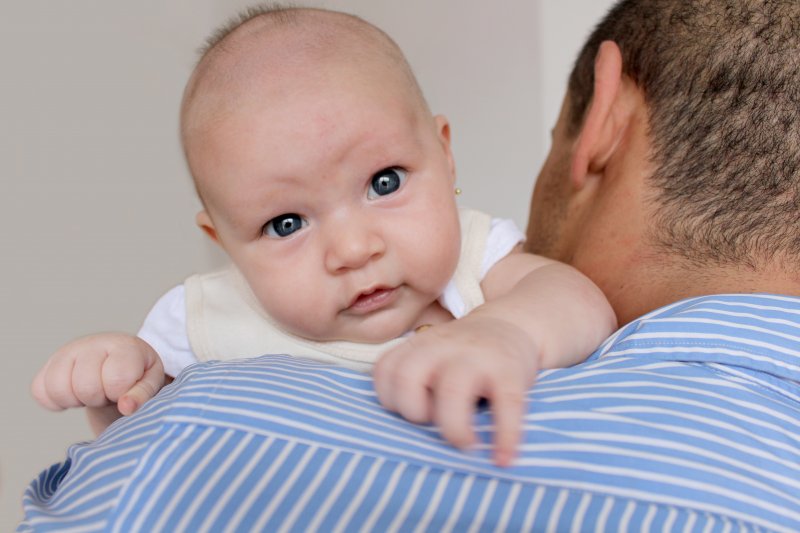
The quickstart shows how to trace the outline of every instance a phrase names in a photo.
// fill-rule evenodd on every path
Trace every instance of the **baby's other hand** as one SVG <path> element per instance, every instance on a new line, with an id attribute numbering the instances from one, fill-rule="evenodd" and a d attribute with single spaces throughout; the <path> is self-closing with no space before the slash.
<path id="1" fill-rule="evenodd" d="M 489 400 L 494 420 L 494 458 L 497 465 L 505 466 L 511 463 L 520 439 L 526 392 L 532 385 L 539 367 L 539 357 L 529 336 L 513 324 L 500 319 L 475 314 L 427 329 L 382 355 L 374 369 L 375 388 L 381 402 L 387 409 L 397 412 L 410 421 L 418 423 L 433 422 L 439 426 L 443 437 L 458 448 L 465 449 L 474 444 L 473 418 L 478 401 L 482 398 Z"/>
<path id="2" fill-rule="evenodd" d="M 44 407 L 51 410 L 62 410 L 67 408 L 83 406 L 97 408 L 115 404 L 122 415 L 132 414 L 145 402 L 152 397 L 163 387 L 165 378 L 162 362 L 151 346 L 137 337 L 125 334 L 107 333 L 80 338 L 67 344 L 54 353 L 35 377 L 32 384 L 32 395 Z"/>

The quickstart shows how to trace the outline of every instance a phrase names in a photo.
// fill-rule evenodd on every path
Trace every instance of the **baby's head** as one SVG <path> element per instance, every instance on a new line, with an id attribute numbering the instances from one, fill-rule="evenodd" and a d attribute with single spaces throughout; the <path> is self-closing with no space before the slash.
<path id="1" fill-rule="evenodd" d="M 432 116 L 404 56 L 389 36 L 355 16 L 315 9 L 281 9 L 250 14 L 212 40 L 186 87 L 181 117 L 181 131 L 186 158 L 204 207 L 196 219 L 201 228 L 220 244 L 244 276 L 262 307 L 289 332 L 311 339 L 379 342 L 399 336 L 416 325 L 421 313 L 436 300 L 456 268 L 460 244 L 459 222 L 454 196 L 455 171 L 450 148 L 450 129 L 445 117 Z"/>

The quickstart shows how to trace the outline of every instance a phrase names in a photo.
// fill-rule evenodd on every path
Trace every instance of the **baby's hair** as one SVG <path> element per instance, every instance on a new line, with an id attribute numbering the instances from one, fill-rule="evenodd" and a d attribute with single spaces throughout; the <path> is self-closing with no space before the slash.
<path id="1" fill-rule="evenodd" d="M 254 5 L 246 8 L 217 28 L 212 33 L 198 50 L 199 57 L 198 61 L 202 59 L 206 54 L 214 48 L 235 30 L 249 21 L 255 18 L 263 16 L 271 17 L 280 24 L 285 24 L 295 20 L 298 10 L 303 8 L 294 4 L 282 3 L 265 3 Z"/>
<path id="2" fill-rule="evenodd" d="M 287 3 L 263 3 L 247 7 L 222 25 L 215 29 L 198 50 L 199 54 L 198 66 L 217 49 L 225 46 L 227 40 L 235 32 L 255 19 L 268 20 L 274 27 L 278 27 L 302 23 L 305 15 L 322 14 L 336 15 L 339 28 L 345 27 L 363 39 L 371 39 L 373 45 L 378 45 L 379 52 L 383 53 L 385 58 L 393 61 L 396 67 L 400 69 L 410 82 L 411 88 L 427 107 L 420 88 L 410 66 L 400 48 L 389 35 L 379 28 L 355 15 L 318 8 L 305 7 Z M 325 39 L 334 32 L 317 31 L 317 39 L 324 45 Z M 364 49 L 364 53 L 375 51 Z"/>

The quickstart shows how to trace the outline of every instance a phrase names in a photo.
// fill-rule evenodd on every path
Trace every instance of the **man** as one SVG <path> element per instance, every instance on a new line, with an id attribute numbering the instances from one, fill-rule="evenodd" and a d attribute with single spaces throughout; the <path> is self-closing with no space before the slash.
<path id="1" fill-rule="evenodd" d="M 548 158 L 536 186 L 529 229 L 529 249 L 574 264 L 596 282 L 608 296 L 623 327 L 583 365 L 543 373 L 529 397 L 524 443 L 512 468 L 492 467 L 486 445 L 467 456 L 440 443 L 434 429 L 409 425 L 379 409 L 368 376 L 276 356 L 193 367 L 134 416 L 119 422 L 92 444 L 72 448 L 69 460 L 43 473 L 26 494 L 26 529 L 71 528 L 126 530 L 434 530 L 632 531 L 800 530 L 800 180 L 797 120 L 800 116 L 800 5 L 793 1 L 645 0 L 618 3 L 589 39 L 576 64 Z M 488 441 L 491 417 L 478 413 L 476 429 Z"/>
<path id="2" fill-rule="evenodd" d="M 568 93 L 553 139 L 553 147 L 537 181 L 530 212 L 527 250 L 566 261 L 586 273 L 604 290 L 622 324 L 678 299 L 705 294 L 766 292 L 797 295 L 800 288 L 800 78 L 796 51 L 800 46 L 800 7 L 796 2 L 704 1 L 689 2 L 647 1 L 618 4 L 594 32 L 580 54 L 570 78 Z"/>

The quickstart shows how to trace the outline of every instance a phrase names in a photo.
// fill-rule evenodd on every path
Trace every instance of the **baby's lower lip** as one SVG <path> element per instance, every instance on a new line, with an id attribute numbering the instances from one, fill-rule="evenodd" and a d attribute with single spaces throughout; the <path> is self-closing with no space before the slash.
<path id="1" fill-rule="evenodd" d="M 364 314 L 376 311 L 391 304 L 395 299 L 398 290 L 394 288 L 380 288 L 368 294 L 362 294 L 351 304 L 348 310 L 360 314 Z"/>

